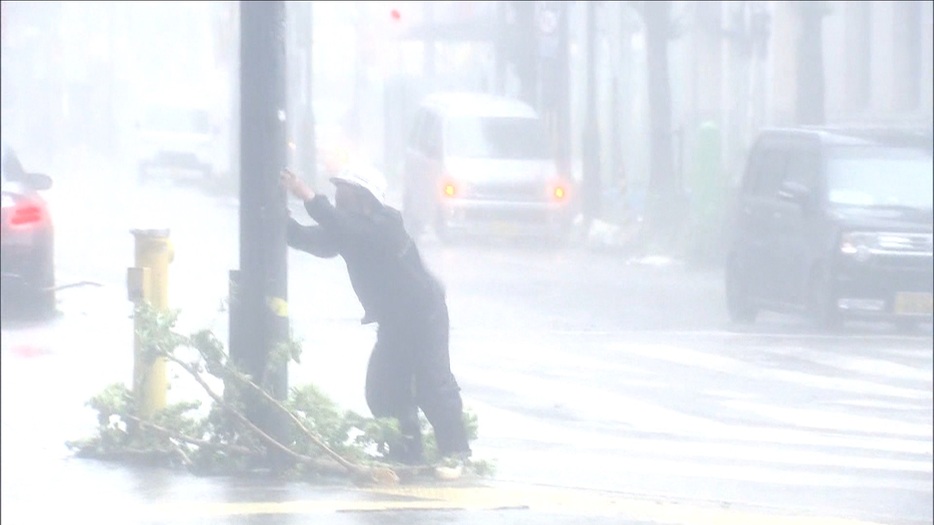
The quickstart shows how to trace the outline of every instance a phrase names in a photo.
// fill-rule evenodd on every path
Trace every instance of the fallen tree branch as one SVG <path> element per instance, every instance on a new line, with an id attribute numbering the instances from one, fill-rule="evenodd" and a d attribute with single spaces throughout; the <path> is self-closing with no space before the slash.
<path id="1" fill-rule="evenodd" d="M 321 466 L 321 462 L 314 458 L 294 451 L 271 436 L 261 429 L 240 412 L 229 404 L 206 383 L 194 366 L 181 360 L 170 353 L 164 353 L 165 357 L 180 366 L 193 377 L 211 398 L 221 407 L 232 415 L 242 424 L 258 436 L 269 445 L 297 461 L 306 464 Z M 373 482 L 381 484 L 393 484 L 398 481 L 398 477 L 391 469 L 379 468 L 374 469 L 354 464 L 340 457 L 339 465 L 349 472 L 355 480 Z M 292 413 L 276 401 L 277 406 L 290 414 Z M 315 443 L 321 443 L 317 439 Z M 341 457 L 332 451 L 336 456 Z"/>
<path id="2" fill-rule="evenodd" d="M 164 427 L 130 414 L 124 414 L 123 416 L 139 424 L 141 428 L 148 428 L 153 430 L 168 437 L 177 439 L 197 446 L 201 448 L 208 448 L 232 452 L 245 455 L 255 456 L 259 455 L 255 450 L 250 448 L 232 444 L 216 443 L 191 437 L 181 433 Z"/>
<path id="3" fill-rule="evenodd" d="M 331 448 L 320 438 L 304 426 L 300 419 L 290 410 L 284 406 L 276 399 L 250 379 L 235 371 L 229 370 L 227 371 L 243 384 L 248 385 L 255 392 L 259 393 L 263 398 L 277 407 L 280 411 L 284 412 L 297 427 L 301 430 L 304 435 L 327 454 L 344 467 L 350 469 L 359 468 L 359 466 L 344 458 Z"/>
<path id="4" fill-rule="evenodd" d="M 181 445 L 175 438 L 169 438 L 170 443 L 172 444 L 173 450 L 180 459 L 180 460 L 185 467 L 190 467 L 193 463 L 188 454 Z"/>
<path id="5" fill-rule="evenodd" d="M 170 438 L 185 442 L 203 448 L 209 448 L 230 453 L 230 452 L 252 457 L 257 457 L 261 455 L 256 449 L 228 443 L 217 443 L 191 437 L 137 417 L 126 413 L 125 417 L 139 424 L 141 428 L 148 428 L 164 435 Z M 316 458 L 307 457 L 305 464 L 313 464 L 316 469 L 333 473 L 344 472 L 339 464 L 327 461 L 321 461 Z"/>
<path id="6" fill-rule="evenodd" d="M 167 358 L 179 365 L 191 375 L 217 404 L 227 411 L 245 426 L 252 431 L 268 444 L 286 454 L 296 460 L 304 462 L 312 458 L 295 452 L 274 438 L 270 436 L 252 422 L 244 415 L 229 404 L 208 385 L 194 367 L 170 354 L 166 354 Z"/>
<path id="7" fill-rule="evenodd" d="M 299 418 L 279 401 L 273 397 L 264 389 L 247 377 L 225 365 L 225 369 L 239 381 L 249 386 L 253 391 L 258 393 L 266 400 L 278 408 L 281 412 L 285 413 L 304 435 L 313 443 L 338 463 L 353 474 L 358 475 L 364 474 L 373 480 L 381 484 L 396 484 L 399 480 L 398 475 L 389 467 L 385 466 L 365 467 L 354 463 L 348 460 L 329 447 L 323 440 L 305 426 Z"/>

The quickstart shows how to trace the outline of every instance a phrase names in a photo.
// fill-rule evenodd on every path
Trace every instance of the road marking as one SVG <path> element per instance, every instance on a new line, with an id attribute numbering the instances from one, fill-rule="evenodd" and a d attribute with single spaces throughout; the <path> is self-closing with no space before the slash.
<path id="1" fill-rule="evenodd" d="M 931 333 L 906 334 L 866 333 L 854 331 L 850 333 L 833 334 L 806 332 L 796 332 L 794 326 L 783 332 L 781 327 L 773 331 L 744 331 L 692 329 L 682 330 L 636 329 L 606 330 L 601 329 L 587 330 L 556 329 L 547 331 L 538 331 L 537 335 L 547 337 L 561 337 L 565 336 L 580 337 L 612 337 L 616 338 L 624 336 L 649 337 L 677 337 L 723 339 L 742 339 L 747 341 L 756 339 L 789 341 L 835 341 L 848 342 L 857 340 L 861 343 L 868 342 L 909 342 L 928 341 L 932 339 Z M 473 328 L 462 328 L 452 324 L 451 333 L 471 337 L 488 337 L 500 340 L 511 337 L 520 337 L 524 340 L 528 339 L 526 335 L 516 336 L 514 330 Z"/>
<path id="2" fill-rule="evenodd" d="M 909 399 L 931 399 L 931 391 L 896 387 L 868 380 L 829 376 L 816 373 L 807 373 L 794 370 L 769 368 L 755 363 L 676 345 L 618 343 L 611 346 L 613 350 L 645 358 L 665 361 L 678 365 L 703 368 L 718 372 L 734 374 L 740 377 L 749 377 L 770 378 L 829 389 L 860 393 L 871 393 Z M 894 368 L 884 369 L 876 366 L 877 374 L 884 379 L 893 379 L 885 372 L 892 373 Z M 903 368 L 897 368 L 898 372 L 903 372 Z"/>
<path id="3" fill-rule="evenodd" d="M 931 494 L 932 486 L 929 472 L 907 476 L 901 471 L 888 470 L 854 475 L 852 470 L 843 470 L 834 466 L 827 467 L 759 462 L 744 464 L 731 463 L 728 459 L 710 460 L 691 457 L 683 458 L 673 457 L 641 456 L 636 452 L 624 456 L 615 451 L 616 456 L 595 466 L 591 459 L 601 451 L 590 449 L 580 453 L 567 453 L 559 459 L 550 460 L 547 467 L 527 467 L 540 458 L 541 454 L 508 451 L 513 465 L 497 465 L 498 480 L 531 483 L 556 473 L 567 472 L 563 477 L 566 483 L 593 490 L 613 490 L 622 488 L 629 491 L 642 492 L 642 478 L 658 480 L 664 478 L 665 482 L 659 481 L 653 490 L 662 494 L 686 485 L 697 485 L 715 487 L 730 498 L 744 497 L 729 487 L 745 487 L 744 492 L 752 492 L 761 498 L 773 491 L 793 490 L 798 491 L 840 489 L 899 491 Z M 491 448 L 484 450 L 485 455 L 495 456 L 502 451 Z M 917 470 L 923 470 L 919 460 Z M 585 461 L 592 462 L 582 466 Z"/>
<path id="4" fill-rule="evenodd" d="M 832 452 L 807 449 L 796 443 L 787 444 L 750 440 L 745 443 L 738 440 L 711 441 L 695 440 L 689 437 L 653 438 L 644 439 L 621 436 L 607 436 L 581 432 L 575 436 L 569 433 L 546 440 L 527 438 L 541 445 L 551 443 L 561 447 L 586 441 L 588 450 L 609 455 L 625 454 L 627 470 L 633 470 L 645 461 L 645 472 L 659 471 L 653 462 L 670 462 L 663 471 L 673 475 L 696 475 L 716 466 L 716 462 L 732 462 L 743 461 L 751 469 L 757 469 L 766 479 L 787 478 L 788 468 L 794 466 L 799 474 L 804 467 L 819 470 L 823 467 L 865 469 L 895 472 L 909 472 L 932 473 L 930 441 L 911 441 L 900 443 L 896 452 L 914 456 L 907 458 L 893 458 L 885 456 L 876 445 L 877 441 L 870 439 L 863 441 L 863 446 L 851 451 L 842 443 Z M 755 480 L 747 475 L 737 479 Z M 512 441 L 525 439 L 513 436 Z M 493 434 L 494 440 L 503 438 Z M 738 472 L 731 468 L 729 472 Z"/>
<path id="5" fill-rule="evenodd" d="M 735 442 L 750 442 L 758 446 L 769 444 L 827 446 L 915 453 L 930 453 L 930 427 L 921 424 L 893 421 L 886 419 L 849 416 L 849 422 L 866 435 L 843 434 L 827 432 L 824 425 L 817 427 L 802 426 L 805 422 L 800 419 L 794 420 L 782 419 L 783 425 L 741 424 L 720 421 L 675 410 L 633 395 L 611 393 L 600 389 L 581 386 L 566 386 L 560 393 L 561 406 L 581 420 L 590 420 L 624 425 L 641 432 L 661 433 L 674 437 Z M 580 433 L 572 427 L 556 429 L 540 418 L 502 409 L 465 396 L 465 402 L 474 407 L 482 416 L 485 427 L 493 429 L 523 428 L 531 435 L 550 436 L 552 441 L 563 443 L 575 443 L 581 439 Z M 512 378 L 512 385 L 520 391 L 547 392 L 551 385 L 547 380 L 526 376 L 520 384 Z M 774 403 L 741 401 L 725 399 L 719 402 L 727 406 L 739 406 L 764 416 L 770 415 L 764 412 L 774 407 Z M 497 372 L 492 370 L 481 376 L 486 384 L 503 384 Z M 836 414 L 832 411 L 811 411 L 819 424 L 821 418 L 833 418 Z M 878 421 L 890 422 L 898 427 L 888 430 L 878 429 Z M 614 411 L 607 411 L 606 406 L 619 408 Z M 617 435 L 607 439 L 617 441 Z M 594 435 L 587 438 L 593 443 Z M 792 409 L 777 407 L 786 411 Z"/>
<path id="6" fill-rule="evenodd" d="M 541 486 L 465 487 L 420 486 L 415 485 L 368 489 L 353 489 L 338 499 L 302 500 L 278 502 L 234 502 L 228 503 L 162 502 L 142 508 L 148 519 L 165 520 L 185 518 L 190 519 L 237 515 L 342 513 L 392 511 L 482 511 L 527 512 L 588 517 L 606 516 L 687 525 L 747 525 L 752 522 L 761 525 L 879 525 L 873 522 L 842 518 L 780 514 L 766 509 L 737 508 L 712 502 L 690 502 L 647 498 L 627 494 Z"/>
<path id="7" fill-rule="evenodd" d="M 885 360 L 865 358 L 848 355 L 843 356 L 837 355 L 829 355 L 818 353 L 813 353 L 807 357 L 808 361 L 814 362 L 837 369 L 856 372 L 874 377 L 885 379 L 905 379 L 929 384 L 934 382 L 934 370 L 927 367 L 914 367 Z"/>
<path id="8" fill-rule="evenodd" d="M 931 390 L 897 387 L 872 381 L 842 377 L 835 377 L 784 369 L 775 369 L 766 375 L 782 381 L 791 382 L 821 389 L 852 393 L 894 397 L 910 400 L 929 400 L 933 398 Z"/>
<path id="9" fill-rule="evenodd" d="M 925 439 L 929 445 L 934 435 L 934 430 L 929 422 L 923 423 L 912 423 L 875 417 L 856 415 L 826 410 L 817 410 L 808 408 L 786 407 L 736 400 L 723 400 L 722 405 L 730 407 L 745 410 L 763 417 L 777 421 L 785 425 L 793 425 L 817 430 L 852 433 L 863 432 L 916 439 L 917 438 Z"/>
<path id="10" fill-rule="evenodd" d="M 522 464 L 512 450 L 517 442 L 564 446 L 586 442 L 590 455 L 618 456 L 623 450 L 625 469 L 631 475 L 665 473 L 672 476 L 770 484 L 777 486 L 852 487 L 868 488 L 865 477 L 852 477 L 851 470 L 878 471 L 870 485 L 874 488 L 898 488 L 930 493 L 931 484 L 917 476 L 931 473 L 931 429 L 925 418 L 903 416 L 904 411 L 930 410 L 930 373 L 881 358 L 817 353 L 815 360 L 795 352 L 785 361 L 765 342 L 758 343 L 764 358 L 736 354 L 731 347 L 701 351 L 694 344 L 623 343 L 591 333 L 586 337 L 599 345 L 590 356 L 575 356 L 573 372 L 562 366 L 564 337 L 548 332 L 531 340 L 490 342 L 511 347 L 496 369 L 474 366 L 468 376 L 475 387 L 485 385 L 494 392 L 509 382 L 514 392 L 544 392 L 522 411 L 503 409 L 466 397 L 485 423 L 485 444 L 511 443 L 509 463 Z M 815 392 L 827 405 L 787 406 L 767 389 L 755 395 L 727 390 L 700 392 L 715 398 L 709 401 L 740 415 L 740 421 L 681 410 L 681 406 L 655 402 L 642 395 L 632 394 L 632 382 L 656 380 L 658 364 L 671 364 L 718 373 L 736 379 Z M 896 411 L 877 413 L 853 413 L 833 403 L 842 396 L 849 400 L 855 396 L 889 404 Z M 621 382 L 626 388 L 618 392 L 596 387 L 586 381 L 564 382 L 565 377 L 577 378 L 618 372 L 628 379 Z M 521 370 L 521 360 L 534 353 L 543 373 L 511 375 L 507 370 Z M 539 411 L 572 417 L 578 424 L 555 428 L 539 416 Z M 628 357 L 623 365 L 609 364 L 600 358 L 604 351 Z M 593 432 L 593 428 L 614 428 L 620 432 Z M 500 451 L 495 446 L 487 451 L 494 458 Z M 883 355 L 894 356 L 896 349 L 886 348 Z M 814 363 L 811 373 L 794 369 L 809 366 Z M 893 337 L 884 337 L 883 344 L 890 347 Z M 561 460 L 564 468 L 573 467 L 574 462 Z M 610 479 L 608 484 L 593 488 L 617 487 Z M 532 481 L 521 476 L 513 480 Z"/>

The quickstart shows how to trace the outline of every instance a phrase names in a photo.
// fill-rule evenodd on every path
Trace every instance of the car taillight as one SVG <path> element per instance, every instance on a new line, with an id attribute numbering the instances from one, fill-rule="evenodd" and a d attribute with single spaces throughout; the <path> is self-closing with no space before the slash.
<path id="1" fill-rule="evenodd" d="M 20 202 L 13 209 L 10 218 L 10 222 L 11 226 L 26 226 L 42 222 L 44 215 L 44 211 L 41 205 L 29 202 Z"/>

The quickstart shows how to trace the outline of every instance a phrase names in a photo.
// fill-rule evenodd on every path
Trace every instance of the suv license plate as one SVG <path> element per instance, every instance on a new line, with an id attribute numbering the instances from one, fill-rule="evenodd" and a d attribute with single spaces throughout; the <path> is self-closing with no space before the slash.
<path id="1" fill-rule="evenodd" d="M 931 315 L 934 310 L 934 294 L 921 292 L 900 292 L 896 294 L 895 303 L 895 314 Z"/>

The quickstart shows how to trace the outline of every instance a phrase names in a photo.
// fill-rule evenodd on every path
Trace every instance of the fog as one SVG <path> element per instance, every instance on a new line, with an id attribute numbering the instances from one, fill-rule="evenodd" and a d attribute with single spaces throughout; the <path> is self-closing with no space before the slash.
<path id="1" fill-rule="evenodd" d="M 803 124 L 930 124 L 931 114 L 931 3 L 923 2 L 864 3 L 860 2 L 653 2 L 647 9 L 637 2 L 288 2 L 284 35 L 287 55 L 289 162 L 311 178 L 327 164 L 351 157 L 373 163 L 385 172 L 393 190 L 399 191 L 404 152 L 415 108 L 424 95 L 438 91 L 479 91 L 526 100 L 550 121 L 553 149 L 564 173 L 580 185 L 580 212 L 588 221 L 618 225 L 641 215 L 651 199 L 677 202 L 683 216 L 672 218 L 683 228 L 700 228 L 698 222 L 716 222 L 740 176 L 749 148 L 761 127 Z M 140 121 L 155 104 L 197 106 L 209 114 L 219 190 L 237 185 L 239 23 L 237 2 L 3 2 L 3 138 L 15 145 L 29 166 L 67 176 L 67 166 L 88 155 L 118 163 L 129 177 L 139 161 Z"/>
<path id="2" fill-rule="evenodd" d="M 425 263 L 442 281 L 450 314 L 450 359 L 466 404 L 481 416 L 476 456 L 501 460 L 500 480 L 695 502 L 705 508 L 682 506 L 686 517 L 746 506 L 885 523 L 930 523 L 932 500 L 932 197 L 932 2 L 653 1 L 649 2 L 285 2 L 285 20 L 267 36 L 282 41 L 285 105 L 242 95 L 241 74 L 262 69 L 242 43 L 241 2 L 2 2 L 2 137 L 29 172 L 46 173 L 54 181 L 46 196 L 54 225 L 53 314 L 40 321 L 3 319 L 4 498 L 35 522 L 38 511 L 74 515 L 73 506 L 45 504 L 51 495 L 124 514 L 120 495 L 152 505 L 188 497 L 199 505 L 250 500 L 284 507 L 258 507 L 250 524 L 301 520 L 295 495 L 264 479 L 237 484 L 148 475 L 127 486 L 125 471 L 48 457 L 95 422 L 84 402 L 111 381 L 133 381 L 133 338 L 127 269 L 136 264 L 133 228 L 170 230 L 169 306 L 180 309 L 179 331 L 212 329 L 224 343 L 258 326 L 268 304 L 306 351 L 288 370 L 289 386 L 318 385 L 342 406 L 367 414 L 364 380 L 376 326 L 359 324 L 364 314 L 343 261 L 287 249 L 284 279 L 278 251 L 253 317 L 230 323 L 231 274 L 275 242 L 281 202 L 264 202 L 273 192 L 240 191 L 257 173 L 240 173 L 243 157 L 290 169 L 319 192 L 334 197 L 329 178 L 351 162 L 373 165 L 387 177 L 386 203 L 400 211 Z M 274 134 L 240 116 L 261 106 L 275 117 Z M 170 394 L 180 400 L 203 392 L 173 376 Z M 532 508 L 551 498 L 519 496 L 495 508 Z M 340 513 L 349 522 L 389 522 L 382 512 Z M 4 174 L 4 265 L 8 260 L 10 202 Z M 267 157 L 239 147 L 246 136 L 274 149 Z M 312 222 L 297 198 L 288 198 L 289 212 L 305 225 Z M 28 225 L 45 218 L 36 206 L 22 206 Z M 267 88 L 279 78 L 246 76 Z M 744 514 L 734 522 L 766 521 Z"/>

